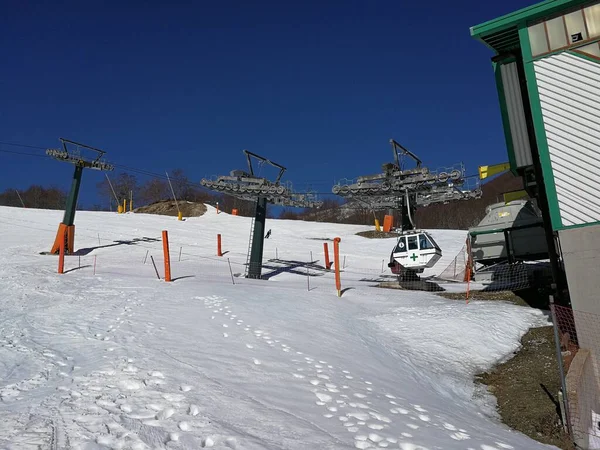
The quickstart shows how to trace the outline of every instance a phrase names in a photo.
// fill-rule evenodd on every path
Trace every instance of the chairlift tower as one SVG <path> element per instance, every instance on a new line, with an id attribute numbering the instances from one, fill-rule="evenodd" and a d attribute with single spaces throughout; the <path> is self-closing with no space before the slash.
<path id="1" fill-rule="evenodd" d="M 351 199 L 373 209 L 387 209 L 401 210 L 402 221 L 401 226 L 402 231 L 415 229 L 413 217 L 417 207 L 426 206 L 437 203 L 446 203 L 457 200 L 466 200 L 474 198 L 480 198 L 482 193 L 479 185 L 474 189 L 463 189 L 466 181 L 465 170 L 463 164 L 457 164 L 449 168 L 432 171 L 423 166 L 421 159 L 393 139 L 390 139 L 394 158 L 393 162 L 382 164 L 382 173 L 371 175 L 360 176 L 355 180 L 344 180 L 333 186 L 332 192 L 344 198 Z M 414 167 L 408 168 L 405 160 L 412 160 Z"/>
<path id="2" fill-rule="evenodd" d="M 71 255 L 74 251 L 74 236 L 75 230 L 74 221 L 77 203 L 83 170 L 85 168 L 103 171 L 110 171 L 115 170 L 113 166 L 102 161 L 105 151 L 79 143 L 62 138 L 59 138 L 62 144 L 62 149 L 48 149 L 45 154 L 59 161 L 67 162 L 75 166 L 73 178 L 69 195 L 67 199 L 63 220 L 59 227 L 53 246 L 50 253 L 55 254 L 59 252 L 60 248 L 61 239 L 65 239 L 65 252 Z M 85 158 L 81 153 L 81 149 L 88 150 L 97 156 L 94 158 Z"/>
<path id="3" fill-rule="evenodd" d="M 220 176 L 215 179 L 202 179 L 201 184 L 209 189 L 229 195 L 243 200 L 256 202 L 255 216 L 252 222 L 249 241 L 249 249 L 246 266 L 246 278 L 261 278 L 267 208 L 268 203 L 281 206 L 305 208 L 319 207 L 323 202 L 318 202 L 314 193 L 294 193 L 290 182 L 282 183 L 281 180 L 286 168 L 263 157 L 247 150 L 243 150 L 247 160 L 248 172 L 241 170 L 232 170 L 228 176 Z M 260 164 L 268 164 L 280 170 L 274 181 L 255 175 L 252 163 L 252 158 L 257 159 Z"/>

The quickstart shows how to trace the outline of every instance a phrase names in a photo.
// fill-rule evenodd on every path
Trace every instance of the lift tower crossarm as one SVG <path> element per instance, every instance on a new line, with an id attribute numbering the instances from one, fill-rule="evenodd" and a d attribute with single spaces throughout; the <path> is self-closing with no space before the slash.
<path id="1" fill-rule="evenodd" d="M 84 148 L 98 152 L 100 154 L 98 159 L 103 156 L 106 152 L 103 150 L 96 148 L 83 144 L 70 140 L 62 138 L 59 138 L 59 139 L 63 145 L 63 150 L 68 151 L 67 147 L 66 146 L 67 143 L 72 144 L 78 147 Z"/>
<path id="2" fill-rule="evenodd" d="M 398 149 L 402 150 L 402 154 L 409 156 L 416 162 L 417 168 L 421 168 L 422 161 L 415 154 L 411 152 L 396 141 L 394 139 L 390 139 L 390 143 L 392 146 L 395 161 L 397 166 L 400 167 L 398 152 L 399 154 Z"/>
<path id="3" fill-rule="evenodd" d="M 279 183 L 286 169 L 285 167 L 279 164 L 273 162 L 261 156 L 251 152 L 247 150 L 242 150 L 246 155 L 248 163 L 249 170 L 251 175 L 255 177 L 254 173 L 251 160 L 251 156 L 263 162 L 265 162 L 275 167 L 280 169 L 277 177 L 274 183 Z"/>

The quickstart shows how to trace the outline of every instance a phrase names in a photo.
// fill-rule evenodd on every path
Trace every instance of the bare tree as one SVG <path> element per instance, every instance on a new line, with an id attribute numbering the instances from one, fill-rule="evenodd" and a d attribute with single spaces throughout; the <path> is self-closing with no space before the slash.
<path id="1" fill-rule="evenodd" d="M 170 175 L 170 179 L 175 195 L 178 200 L 185 200 L 192 201 L 194 196 L 193 188 L 190 182 L 183 169 L 179 168 L 173 170 Z"/>
<path id="2" fill-rule="evenodd" d="M 110 181 L 114 190 L 114 195 L 107 178 L 97 184 L 98 195 L 102 198 L 114 198 L 116 194 L 119 205 L 124 200 L 129 200 L 131 191 L 136 199 L 139 191 L 136 176 L 121 171 L 116 177 L 110 177 Z"/>
<path id="3" fill-rule="evenodd" d="M 167 199 L 170 197 L 170 191 L 167 182 L 156 178 L 152 178 L 143 185 L 140 190 L 139 196 L 141 204 L 148 204 Z"/>

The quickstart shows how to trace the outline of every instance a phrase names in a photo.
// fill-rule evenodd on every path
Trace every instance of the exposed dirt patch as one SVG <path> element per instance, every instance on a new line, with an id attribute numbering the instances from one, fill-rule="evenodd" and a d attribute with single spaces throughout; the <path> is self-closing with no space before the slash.
<path id="1" fill-rule="evenodd" d="M 372 231 L 364 231 L 356 233 L 356 235 L 372 239 L 376 239 L 397 238 L 398 234 L 394 232 L 390 232 L 388 233 L 380 231 L 370 230 Z"/>
<path id="2" fill-rule="evenodd" d="M 500 301 L 504 301 L 522 306 L 529 306 L 520 296 L 513 292 L 509 291 L 492 291 L 488 292 L 484 291 L 471 291 L 469 295 L 469 300 Z M 445 292 L 437 294 L 445 298 L 453 300 L 459 300 L 466 301 L 466 293 L 456 293 Z"/>
<path id="3" fill-rule="evenodd" d="M 575 449 L 568 435 L 562 428 L 558 400 L 558 391 L 560 387 L 560 381 L 552 326 L 532 328 L 521 339 L 521 347 L 510 360 L 497 366 L 493 370 L 476 376 L 476 381 L 486 385 L 491 393 L 497 398 L 498 411 L 503 422 L 510 427 L 542 443 L 554 445 L 562 449 L 569 450 Z M 533 288 L 514 292 L 508 291 L 487 292 L 483 291 L 470 291 L 469 300 L 503 301 L 522 306 L 548 308 L 537 305 L 547 297 Z M 449 299 L 465 301 L 466 293 L 453 293 L 443 292 L 436 295 Z"/>
<path id="4" fill-rule="evenodd" d="M 558 392 L 560 385 L 552 326 L 530 329 L 521 340 L 522 348 L 516 352 L 513 358 L 488 372 L 477 376 L 475 380 L 486 385 L 491 393 L 497 398 L 498 410 L 504 423 L 510 427 L 517 430 L 542 443 L 554 445 L 562 449 L 570 450 L 575 448 L 560 424 L 560 412 L 558 402 Z"/>
<path id="5" fill-rule="evenodd" d="M 410 280 L 400 281 L 396 280 L 394 281 L 383 281 L 377 284 L 376 287 L 390 289 L 394 289 L 416 291 L 441 292 L 445 290 L 437 284 L 424 280 Z"/>
<path id="6" fill-rule="evenodd" d="M 134 212 L 139 213 L 173 216 L 177 217 L 178 213 L 177 204 L 172 200 L 170 201 L 161 201 L 145 206 L 140 207 L 135 209 Z M 183 201 L 179 201 L 179 208 L 182 213 L 183 217 L 197 217 L 203 215 L 207 210 L 207 209 L 204 203 L 199 203 Z"/>
<path id="7" fill-rule="evenodd" d="M 515 291 L 486 291 L 474 290 L 469 292 L 469 300 L 498 301 L 503 301 L 522 306 L 527 306 L 544 310 L 549 310 L 549 298 L 548 294 L 541 290 L 534 288 L 528 288 Z M 447 299 L 456 300 L 466 300 L 466 293 L 444 293 L 440 295 Z"/>

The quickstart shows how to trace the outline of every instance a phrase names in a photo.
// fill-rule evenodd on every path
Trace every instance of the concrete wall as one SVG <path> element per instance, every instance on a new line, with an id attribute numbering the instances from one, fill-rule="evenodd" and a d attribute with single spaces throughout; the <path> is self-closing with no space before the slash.
<path id="1" fill-rule="evenodd" d="M 569 373 L 571 377 L 569 391 L 576 389 L 577 393 L 569 392 L 569 400 L 573 399 L 574 404 L 570 405 L 575 437 L 582 448 L 596 449 L 600 448 L 600 430 L 598 426 L 600 390 L 598 383 L 600 379 L 600 225 L 558 231 L 559 235 L 575 323 L 579 347 L 584 350 L 577 353 L 580 358 L 584 355 L 583 351 L 588 350 L 589 357 L 582 359 L 578 377 L 570 372 L 576 367 L 571 367 Z"/>
<path id="2" fill-rule="evenodd" d="M 559 231 L 559 235 L 572 305 L 574 310 L 600 315 L 600 225 L 590 226 Z M 600 346 L 600 341 L 596 342 Z"/>

